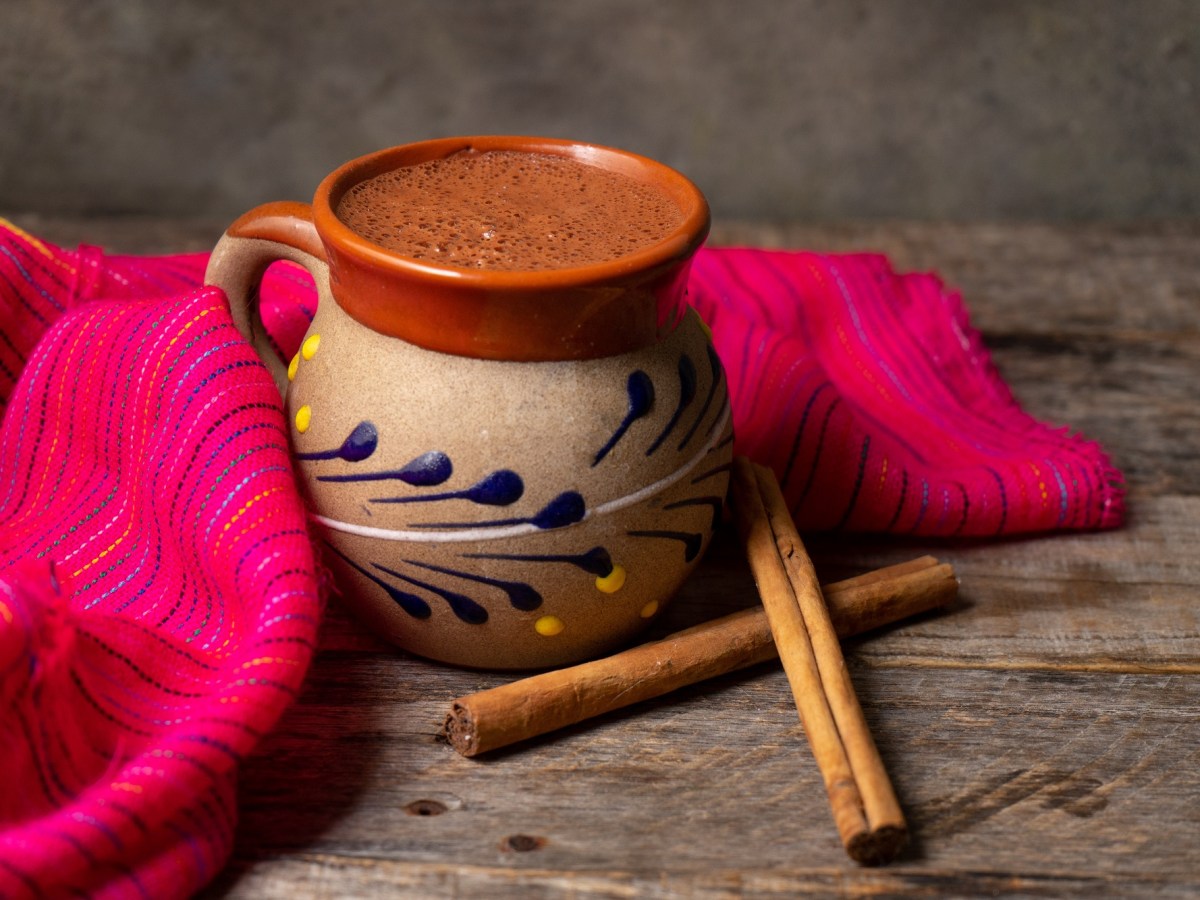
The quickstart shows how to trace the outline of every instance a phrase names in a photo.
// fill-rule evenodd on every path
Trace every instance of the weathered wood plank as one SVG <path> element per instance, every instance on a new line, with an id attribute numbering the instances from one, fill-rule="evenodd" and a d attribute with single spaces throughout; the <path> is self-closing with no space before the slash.
<path id="1" fill-rule="evenodd" d="M 1138 493 L 1133 496 L 1132 521 L 1125 529 L 1101 533 L 1034 537 L 999 542 L 900 545 L 882 538 L 813 537 L 809 549 L 834 578 L 848 568 L 885 565 L 926 550 L 953 564 L 962 584 L 960 609 L 890 629 L 886 639 L 859 643 L 852 653 L 872 665 L 912 665 L 1084 669 L 1131 672 L 1200 672 L 1200 615 L 1195 602 L 1200 576 L 1200 561 L 1193 550 L 1200 542 L 1200 497 L 1151 497 Z"/>
<path id="2" fill-rule="evenodd" d="M 961 873 L 913 866 L 902 871 L 861 872 L 848 879 L 844 870 L 783 866 L 764 871 L 721 869 L 701 873 L 661 871 L 636 872 L 617 870 L 566 872 L 508 865 L 486 867 L 400 862 L 305 853 L 271 862 L 268 868 L 244 870 L 235 863 L 228 878 L 237 880 L 232 896 L 256 897 L 260 900 L 330 900 L 411 897 L 426 900 L 460 900 L 465 897 L 492 900 L 549 900 L 566 897 L 576 900 L 612 900 L 684 898 L 691 900 L 765 900 L 800 897 L 944 897 L 1075 898 L 1118 897 L 1193 898 L 1194 885 L 1175 883 L 1152 874 L 1099 877 L 1085 870 L 1046 876 L 982 870 Z"/>
<path id="3" fill-rule="evenodd" d="M 766 666 L 479 761 L 464 760 L 433 739 L 442 710 L 421 663 L 338 654 L 320 660 L 304 697 L 245 773 L 238 859 L 259 862 L 245 884 L 227 885 L 231 896 L 260 896 L 279 855 L 304 854 L 279 865 L 293 873 L 313 864 L 320 879 L 348 867 L 346 891 L 368 896 L 381 864 L 388 874 L 375 891 L 396 886 L 506 896 L 509 889 L 571 889 L 580 897 L 624 896 L 666 879 L 665 894 L 714 879 L 711 896 L 733 896 L 762 878 L 762 896 L 828 888 L 833 877 L 848 890 L 922 895 L 938 884 L 973 894 L 1000 885 L 1041 894 L 1148 895 L 1166 887 L 1200 889 L 1200 807 L 1200 681 L 1193 677 L 853 668 L 852 674 L 914 831 L 914 847 L 899 864 L 877 872 L 862 870 L 845 860 L 781 670 Z M 461 690 L 484 675 L 447 671 L 437 687 Z M 737 874 L 740 880 L 721 893 L 720 878 Z"/>

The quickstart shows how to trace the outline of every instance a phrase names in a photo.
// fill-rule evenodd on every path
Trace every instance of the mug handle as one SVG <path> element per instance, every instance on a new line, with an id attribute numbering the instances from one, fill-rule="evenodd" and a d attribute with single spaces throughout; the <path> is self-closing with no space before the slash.
<path id="1" fill-rule="evenodd" d="M 259 291 L 262 277 L 270 263 L 283 259 L 297 263 L 312 275 L 320 294 L 329 277 L 327 257 L 315 227 L 311 204 L 280 200 L 262 205 L 244 214 L 231 224 L 214 247 L 205 273 L 204 284 L 220 288 L 225 292 L 234 324 L 251 345 L 269 370 L 279 390 L 281 397 L 285 397 L 288 381 L 286 364 L 278 355 L 268 338 L 259 307 Z"/>

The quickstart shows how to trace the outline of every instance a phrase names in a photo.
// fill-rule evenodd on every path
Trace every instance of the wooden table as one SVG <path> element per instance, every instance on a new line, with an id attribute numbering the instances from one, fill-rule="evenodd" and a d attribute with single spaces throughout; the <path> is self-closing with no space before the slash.
<path id="1" fill-rule="evenodd" d="M 914 896 L 1193 897 L 1200 889 L 1200 223 L 1083 226 L 879 224 L 835 227 L 724 225 L 713 243 L 884 251 L 904 269 L 934 269 L 963 290 L 973 319 L 1018 398 L 1037 417 L 1070 425 L 1104 444 L 1128 478 L 1129 523 L 1117 532 L 946 543 L 849 536 L 812 537 L 810 547 L 822 577 L 836 577 L 930 553 L 952 562 L 961 578 L 961 605 L 848 644 L 851 674 L 913 830 L 911 846 L 901 861 L 880 869 L 859 869 L 843 852 L 780 665 L 757 666 L 475 761 L 459 757 L 436 737 L 451 698 L 507 681 L 507 676 L 460 671 L 400 655 L 377 642 L 332 603 L 306 690 L 243 773 L 240 829 L 233 861 L 208 896 L 268 898 L 342 897 L 515 898 Z M 83 240 L 131 253 L 208 248 L 221 223 L 153 220 L 68 220 L 25 217 L 21 224 L 62 244 Z M 757 602 L 736 542 L 725 533 L 670 611 L 670 630 Z"/>

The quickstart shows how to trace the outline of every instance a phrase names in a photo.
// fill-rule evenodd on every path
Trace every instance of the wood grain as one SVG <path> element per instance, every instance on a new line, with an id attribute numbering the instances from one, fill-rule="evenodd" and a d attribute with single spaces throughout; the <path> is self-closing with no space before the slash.
<path id="1" fill-rule="evenodd" d="M 1080 429 L 1104 445 L 1129 479 L 1129 525 L 1118 532 L 935 543 L 850 535 L 804 536 L 822 580 L 832 580 L 929 553 L 952 563 L 961 580 L 960 605 L 851 642 L 845 650 L 856 689 L 913 831 L 910 851 L 887 869 L 863 871 L 846 859 L 832 829 L 818 773 L 806 754 L 783 672 L 770 663 L 650 701 L 480 760 L 465 760 L 435 739 L 450 699 L 502 683 L 506 676 L 455 670 L 399 655 L 380 644 L 331 602 L 317 659 L 304 693 L 244 772 L 240 787 L 241 820 L 234 860 L 207 896 L 299 899 L 310 897 L 521 898 L 887 896 L 1193 897 L 1200 893 L 1200 497 L 1200 222 L 1077 225 L 868 223 L 832 226 L 719 223 L 712 243 L 886 252 L 901 269 L 934 269 L 962 293 L 1002 373 L 1031 414 Z M 225 223 L 179 220 L 76 220 L 18 217 L 19 224 L 62 244 L 85 241 L 128 253 L 205 248 Z M 756 597 L 735 539 L 726 533 L 657 626 L 663 634 L 752 604 Z"/>
<path id="2" fill-rule="evenodd" d="M 845 887 L 922 895 L 930 877 L 957 893 L 989 890 L 989 885 L 1041 885 L 1036 892 L 1137 897 L 1170 885 L 1195 885 L 1195 844 L 1186 837 L 1200 824 L 1194 801 L 1200 788 L 1200 692 L 1194 679 L 1100 674 L 929 670 L 901 678 L 896 671 L 857 666 L 851 673 L 913 829 L 912 853 L 881 878 L 848 867 L 829 821 L 820 776 L 802 745 L 783 674 L 773 666 L 683 691 L 670 701 L 615 715 L 484 764 L 460 759 L 432 739 L 443 705 L 418 691 L 379 684 L 375 665 L 321 659 L 306 696 L 245 774 L 239 861 L 249 880 L 227 885 L 235 895 L 255 896 L 272 867 L 295 870 L 296 856 L 377 861 L 366 880 L 416 864 L 414 888 L 469 883 L 486 896 L 482 879 L 495 875 L 495 896 L 517 896 L 539 884 L 572 885 L 577 897 L 610 897 L 662 878 L 676 886 L 664 895 L 683 895 L 720 871 L 754 881 L 769 872 L 778 894 L 802 893 L 837 871 Z M 396 672 L 407 685 L 428 680 L 425 665 L 412 661 Z M 336 896 L 300 882 L 300 896 Z M 509 848 L 514 835 L 533 839 L 524 851 Z M 372 889 L 383 897 L 391 878 Z M 1053 885 L 1077 879 L 1078 890 Z M 355 720 L 339 716 L 353 704 Z M 439 813 L 421 815 L 423 802 Z"/>

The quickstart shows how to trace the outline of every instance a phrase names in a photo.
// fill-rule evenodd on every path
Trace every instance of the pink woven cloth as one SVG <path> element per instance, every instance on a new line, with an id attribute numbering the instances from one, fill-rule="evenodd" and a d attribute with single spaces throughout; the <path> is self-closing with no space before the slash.
<path id="1" fill-rule="evenodd" d="M 204 258 L 141 260 L 62 251 L 8 228 L 0 231 L 0 696 L 0 897 L 175 897 L 190 894 L 217 875 L 232 850 L 237 767 L 294 699 L 313 652 L 319 617 L 318 581 L 304 510 L 291 476 L 287 438 L 275 386 L 233 326 L 220 291 L 198 288 Z M 274 276 L 276 294 L 287 284 Z"/>
<path id="2" fill-rule="evenodd" d="M 55 248 L 0 221 L 0 774 L 0 896 L 173 897 L 191 894 L 213 878 L 232 851 L 238 767 L 295 697 L 314 650 L 322 595 L 303 505 L 293 481 L 279 397 L 265 370 L 233 327 L 221 292 L 200 287 L 204 255 L 137 258 Z M 1123 514 L 1119 476 L 1097 446 L 1025 416 L 997 376 L 956 295 L 929 275 L 898 275 L 879 257 L 704 249 L 694 266 L 690 299 L 710 323 L 729 377 L 739 450 L 776 468 L 802 528 L 880 531 L 925 535 L 985 535 L 1118 525 Z M 271 268 L 262 287 L 264 316 L 283 357 L 293 354 L 316 305 L 311 283 L 293 266 Z"/>
<path id="3" fill-rule="evenodd" d="M 1096 443 L 1037 421 L 1023 411 L 995 369 L 978 333 L 971 328 L 961 297 L 932 274 L 897 274 L 883 256 L 732 249 L 701 252 L 694 265 L 689 289 L 692 302 L 712 326 L 715 344 L 728 372 L 738 451 L 775 469 L 799 526 L 807 531 L 847 530 L 930 536 L 987 536 L 1068 529 L 1111 528 L 1123 522 L 1123 478 Z"/>

